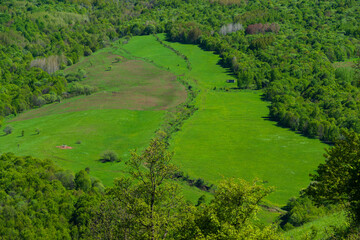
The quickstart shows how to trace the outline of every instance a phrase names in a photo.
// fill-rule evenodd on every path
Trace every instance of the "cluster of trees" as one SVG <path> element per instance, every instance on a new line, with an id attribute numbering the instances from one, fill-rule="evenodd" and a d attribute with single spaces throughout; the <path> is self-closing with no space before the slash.
<path id="1" fill-rule="evenodd" d="M 260 33 L 265 34 L 266 32 L 270 32 L 277 33 L 279 32 L 280 28 L 279 24 L 275 23 L 270 23 L 272 24 L 267 23 L 263 24 L 262 23 L 258 23 L 256 24 L 252 24 L 248 25 L 245 31 L 246 34 L 256 34 Z"/>
<path id="2" fill-rule="evenodd" d="M 78 227 L 81 228 L 81 224 L 76 225 L 72 222 L 80 216 L 76 215 L 78 201 L 85 197 L 94 197 L 98 196 L 104 192 L 104 186 L 96 179 L 89 176 L 88 172 L 82 170 L 74 175 L 72 172 L 60 169 L 54 165 L 54 163 L 48 160 L 41 160 L 30 157 L 18 157 L 9 153 L 0 156 L 0 173 L 1 177 L 0 186 L 0 238 L 7 239 L 70 239 L 74 232 L 78 232 Z"/>
<path id="3" fill-rule="evenodd" d="M 336 141 L 334 147 L 330 148 L 324 156 L 326 158 L 325 163 L 319 165 L 315 174 L 311 174 L 312 182 L 307 189 L 304 190 L 304 194 L 309 195 L 317 204 L 331 203 L 344 204 L 352 223 L 357 227 L 360 222 L 360 191 L 359 187 L 360 181 L 359 176 L 360 170 L 360 166 L 359 162 L 360 158 L 360 154 L 359 150 L 360 144 L 360 136 L 354 132 L 342 132 L 343 139 Z"/>

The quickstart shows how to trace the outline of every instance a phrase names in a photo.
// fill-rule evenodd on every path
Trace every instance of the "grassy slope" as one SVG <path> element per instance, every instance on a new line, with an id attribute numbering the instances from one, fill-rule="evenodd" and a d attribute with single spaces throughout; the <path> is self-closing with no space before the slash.
<path id="1" fill-rule="evenodd" d="M 198 46 L 175 43 L 167 43 L 179 50 L 189 58 L 193 69 L 186 74 L 201 91 L 197 99 L 197 105 L 199 109 L 190 119 L 186 121 L 181 131 L 176 135 L 172 144 L 175 151 L 175 162 L 192 177 L 201 177 L 208 181 L 215 183 L 223 177 L 240 177 L 250 180 L 257 177 L 269 182 L 269 185 L 276 186 L 276 192 L 267 199 L 277 205 L 285 204 L 290 197 L 296 195 L 300 189 L 308 184 L 309 180 L 308 174 L 323 160 L 322 155 L 326 146 L 317 140 L 305 138 L 287 129 L 277 127 L 275 122 L 266 120 L 268 113 L 268 103 L 261 101 L 260 92 L 255 91 L 227 92 L 213 91 L 213 87 L 235 87 L 235 84 L 227 84 L 225 80 L 231 78 L 226 70 L 217 65 L 219 57 L 211 52 L 202 51 Z M 143 56 L 156 63 L 170 68 L 170 70 L 178 68 L 175 64 L 169 66 L 159 57 L 160 43 L 152 53 L 149 48 L 136 48 L 140 44 L 156 46 L 152 36 L 133 38 L 124 48 L 137 56 Z"/>

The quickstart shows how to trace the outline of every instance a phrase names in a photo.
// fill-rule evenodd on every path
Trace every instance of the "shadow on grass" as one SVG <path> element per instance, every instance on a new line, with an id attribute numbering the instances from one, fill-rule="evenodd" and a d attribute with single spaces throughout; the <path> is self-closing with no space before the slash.
<path id="1" fill-rule="evenodd" d="M 319 139 L 318 137 L 310 137 L 299 131 L 291 129 L 292 128 L 288 127 L 282 125 L 277 121 L 268 116 L 267 116 L 260 117 L 266 121 L 269 121 L 277 123 L 274 125 L 283 129 L 285 129 L 295 133 L 296 134 L 308 139 L 317 139 L 321 142 L 328 145 L 329 146 L 333 146 L 334 144 L 333 142 Z"/>

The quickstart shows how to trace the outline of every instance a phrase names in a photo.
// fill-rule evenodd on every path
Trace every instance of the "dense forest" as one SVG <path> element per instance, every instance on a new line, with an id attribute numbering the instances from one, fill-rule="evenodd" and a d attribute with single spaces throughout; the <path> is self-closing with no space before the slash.
<path id="1" fill-rule="evenodd" d="M 295 219 L 291 214 L 297 211 L 309 215 L 334 211 L 334 204 L 345 203 L 353 233 L 339 233 L 355 238 L 359 222 L 359 169 L 360 99 L 360 2 L 355 0 L 318 1 L 284 0 L 267 1 L 217 0 L 159 0 L 153 1 L 127 0 L 39 0 L 25 1 L 5 0 L 0 3 L 0 126 L 6 117 L 77 95 L 86 95 L 96 92 L 96 88 L 81 84 L 86 72 L 65 75 L 61 70 L 76 63 L 82 58 L 120 39 L 128 39 L 133 36 L 166 33 L 168 40 L 199 45 L 203 49 L 213 51 L 221 56 L 221 65 L 230 68 L 237 80 L 237 89 L 216 89 L 235 92 L 239 89 L 255 89 L 263 91 L 263 99 L 270 102 L 269 117 L 280 125 L 314 138 L 336 144 L 325 156 L 326 160 L 312 176 L 313 183 L 303 192 L 301 198 L 290 202 L 280 225 L 290 227 L 302 225 L 311 219 Z M 5 154 L 0 157 L 0 236 L 5 239 L 119 239 L 279 239 L 278 230 L 272 226 L 265 227 L 255 221 L 258 204 L 271 190 L 256 182 L 252 183 L 234 179 L 225 180 L 218 186 L 210 203 L 203 203 L 200 198 L 197 207 L 183 201 L 177 189 L 177 185 L 166 179 L 173 178 L 176 168 L 170 163 L 171 155 L 161 141 L 154 139 L 142 154 L 134 152 L 129 163 L 131 167 L 130 177 L 117 179 L 113 188 L 105 188 L 98 179 L 91 178 L 91 169 L 85 169 L 75 174 L 55 166 L 51 161 Z M 305 205 L 311 205 L 312 213 L 306 212 Z M 154 165 L 150 168 L 144 168 L 143 163 Z"/>

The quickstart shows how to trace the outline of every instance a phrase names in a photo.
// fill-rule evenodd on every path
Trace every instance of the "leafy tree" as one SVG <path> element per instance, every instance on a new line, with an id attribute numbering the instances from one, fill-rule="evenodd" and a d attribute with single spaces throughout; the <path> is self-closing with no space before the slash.
<path id="1" fill-rule="evenodd" d="M 100 159 L 104 162 L 111 162 L 120 161 L 120 160 L 117 154 L 113 151 L 107 150 L 109 151 L 105 151 L 102 155 L 102 159 Z"/>
<path id="2" fill-rule="evenodd" d="M 153 139 L 147 149 L 140 155 L 135 151 L 131 153 L 132 157 L 127 163 L 131 169 L 130 172 L 132 178 L 120 178 L 115 181 L 115 187 L 108 192 L 108 198 L 100 205 L 104 206 L 95 210 L 95 216 L 100 216 L 92 219 L 92 234 L 100 238 L 116 239 L 119 235 L 126 239 L 164 239 L 177 225 L 182 223 L 181 219 L 184 212 L 179 210 L 182 206 L 182 202 L 179 193 L 179 187 L 175 184 L 170 184 L 167 179 L 173 176 L 177 168 L 170 163 L 172 157 L 172 153 L 167 152 L 164 143 L 157 139 Z M 113 229 L 117 234 L 111 233 Z"/>
<path id="3" fill-rule="evenodd" d="M 324 164 L 319 164 L 316 174 L 312 174 L 311 177 L 313 181 L 308 188 L 304 190 L 304 193 L 312 197 L 318 203 L 330 202 L 337 203 L 344 203 L 348 210 L 350 216 L 354 223 L 359 224 L 360 222 L 360 180 L 359 176 L 360 170 L 360 136 L 353 132 L 348 132 L 342 131 L 343 139 L 335 141 L 335 146 L 327 150 L 324 155 L 326 159 Z"/>
<path id="4" fill-rule="evenodd" d="M 257 183 L 257 181 L 250 183 L 240 179 L 228 179 L 222 181 L 215 192 L 214 198 L 209 205 L 202 204 L 194 214 L 188 221 L 184 228 L 180 228 L 176 235 L 178 239 L 279 239 L 275 228 L 271 226 L 266 227 L 262 229 L 255 226 L 254 221 L 256 214 L 260 210 L 259 202 L 273 190 L 271 188 L 267 188 Z"/>
<path id="5" fill-rule="evenodd" d="M 86 171 L 84 170 L 80 170 L 75 176 L 75 183 L 76 189 L 80 189 L 86 192 L 86 191 L 90 190 L 92 185 L 90 177 Z"/>

